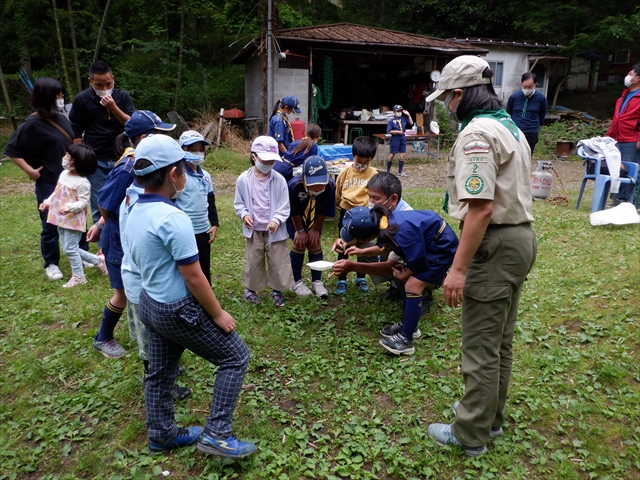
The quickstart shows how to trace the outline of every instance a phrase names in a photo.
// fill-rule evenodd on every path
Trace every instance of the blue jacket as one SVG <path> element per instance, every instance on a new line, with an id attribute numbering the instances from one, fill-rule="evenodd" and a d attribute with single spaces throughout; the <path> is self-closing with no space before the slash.
<path id="1" fill-rule="evenodd" d="M 532 96 L 527 99 L 521 90 L 511 95 L 508 100 L 507 107 L 507 111 L 520 130 L 524 133 L 538 133 L 540 127 L 545 119 L 547 110 L 547 101 L 545 96 L 537 90 Z M 523 117 L 523 111 L 526 103 L 526 110 Z"/>

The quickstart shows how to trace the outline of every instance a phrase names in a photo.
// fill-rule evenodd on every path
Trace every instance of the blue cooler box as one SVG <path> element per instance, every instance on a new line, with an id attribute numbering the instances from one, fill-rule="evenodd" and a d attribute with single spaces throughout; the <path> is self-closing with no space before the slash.
<path id="1" fill-rule="evenodd" d="M 318 145 L 318 155 L 326 161 L 330 161 L 340 159 L 344 159 L 353 160 L 352 149 L 351 145 L 344 146 L 340 145 Z"/>

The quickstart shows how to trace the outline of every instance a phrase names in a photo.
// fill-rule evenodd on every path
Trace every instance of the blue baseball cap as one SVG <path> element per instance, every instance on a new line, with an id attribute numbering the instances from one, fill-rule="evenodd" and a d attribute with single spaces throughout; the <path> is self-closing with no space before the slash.
<path id="1" fill-rule="evenodd" d="M 211 143 L 204 139 L 204 137 L 198 132 L 194 130 L 189 130 L 182 133 L 178 141 L 179 145 L 182 147 L 191 145 L 195 143 L 202 142 L 208 147 Z"/>
<path id="2" fill-rule="evenodd" d="M 159 116 L 152 112 L 147 110 L 136 110 L 131 116 L 124 126 L 124 132 L 130 140 L 153 130 L 167 131 L 172 131 L 177 126 L 174 124 L 164 123 Z"/>
<path id="3" fill-rule="evenodd" d="M 378 234 L 378 222 L 377 215 L 371 211 L 368 207 L 355 207 L 345 213 L 343 220 L 343 226 L 340 233 L 342 239 L 349 244 L 359 240 L 365 240 L 374 237 Z"/>
<path id="4" fill-rule="evenodd" d="M 281 101 L 281 102 L 293 109 L 296 114 L 300 115 L 302 112 L 300 108 L 300 103 L 297 97 L 291 95 L 284 97 Z"/>
<path id="5" fill-rule="evenodd" d="M 328 184 L 328 175 L 326 163 L 320 156 L 312 156 L 305 159 L 303 166 L 303 171 L 304 181 L 307 186 L 313 185 Z"/>
<path id="6" fill-rule="evenodd" d="M 403 108 L 400 104 L 396 104 L 395 106 L 394 104 L 393 111 L 399 111 L 403 110 Z"/>
<path id="7" fill-rule="evenodd" d="M 174 139 L 166 135 L 160 134 L 156 134 L 143 138 L 135 150 L 135 160 L 146 159 L 152 164 L 140 170 L 133 170 L 137 176 L 143 176 L 167 166 L 172 165 L 187 157 L 188 152 L 184 151 Z"/>

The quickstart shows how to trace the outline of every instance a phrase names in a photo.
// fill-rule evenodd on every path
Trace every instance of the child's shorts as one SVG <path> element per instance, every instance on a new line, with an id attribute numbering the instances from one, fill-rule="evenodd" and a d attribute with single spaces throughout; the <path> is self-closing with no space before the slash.
<path id="1" fill-rule="evenodd" d="M 106 264 L 109 276 L 110 284 L 111 288 L 120 290 L 124 290 L 124 286 L 121 274 L 121 264 L 112 262 L 106 261 Z"/>
<path id="2" fill-rule="evenodd" d="M 403 135 L 392 135 L 390 142 L 390 154 L 406 153 L 406 137 Z"/>

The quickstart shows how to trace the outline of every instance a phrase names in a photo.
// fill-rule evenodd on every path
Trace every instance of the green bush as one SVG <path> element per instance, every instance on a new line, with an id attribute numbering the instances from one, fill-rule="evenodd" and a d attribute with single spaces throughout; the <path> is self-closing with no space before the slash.
<path id="1" fill-rule="evenodd" d="M 572 121 L 556 122 L 548 126 L 544 126 L 540 129 L 539 136 L 539 142 L 536 147 L 535 156 L 548 157 L 555 155 L 557 143 L 559 141 L 568 141 L 575 144 L 580 140 L 605 135 L 607 130 L 602 124 L 589 124 L 583 121 L 577 120 Z"/>

